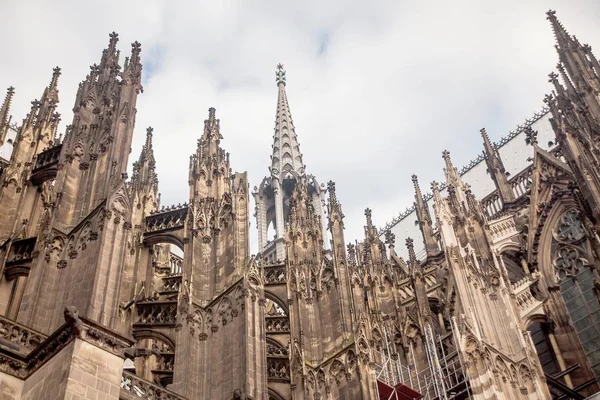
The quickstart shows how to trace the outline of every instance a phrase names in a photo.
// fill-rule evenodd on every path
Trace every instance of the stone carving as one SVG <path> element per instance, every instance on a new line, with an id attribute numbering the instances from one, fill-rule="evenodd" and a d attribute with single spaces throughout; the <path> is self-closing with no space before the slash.
<path id="1" fill-rule="evenodd" d="M 78 310 L 73 306 L 67 306 L 64 310 L 64 316 L 65 320 L 69 325 L 75 335 L 80 335 L 82 331 L 82 326 L 83 324 L 79 316 Z"/>
<path id="2" fill-rule="evenodd" d="M 38 332 L 36 332 L 26 327 L 4 317 L 0 317 L 0 337 L 10 342 L 15 343 L 30 351 L 37 347 L 42 342 L 46 339 L 46 336 Z"/>
<path id="3" fill-rule="evenodd" d="M 136 397 L 142 397 L 151 400 L 186 400 L 185 398 L 176 394 L 176 393 L 147 381 L 129 372 L 123 372 L 121 384 L 121 390 L 127 392 Z"/>

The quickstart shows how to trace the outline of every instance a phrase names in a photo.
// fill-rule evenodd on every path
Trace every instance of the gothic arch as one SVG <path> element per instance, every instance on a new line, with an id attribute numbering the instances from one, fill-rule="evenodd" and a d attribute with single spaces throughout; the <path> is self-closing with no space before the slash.
<path id="1" fill-rule="evenodd" d="M 184 244 L 182 239 L 175 235 L 170 233 L 159 233 L 155 234 L 151 233 L 147 233 L 149 234 L 144 235 L 144 242 L 143 240 L 145 246 L 149 247 L 156 244 L 165 243 L 176 245 L 180 250 L 184 251 Z"/>
<path id="2" fill-rule="evenodd" d="M 268 400 L 285 400 L 283 396 L 282 396 L 272 388 L 268 388 Z"/>
<path id="3" fill-rule="evenodd" d="M 175 342 L 168 336 L 160 332 L 155 331 L 150 329 L 137 329 L 133 331 L 133 335 L 134 339 L 138 340 L 147 339 L 152 339 L 161 341 L 165 343 L 173 349 L 175 349 Z"/>
<path id="4" fill-rule="evenodd" d="M 289 309 L 286 303 L 283 301 L 277 296 L 271 292 L 265 290 L 265 298 L 281 308 L 284 312 L 285 316 L 289 315 Z M 265 310 L 265 314 L 268 315 L 268 310 Z M 270 304 L 267 304 L 267 308 L 269 308 Z"/>

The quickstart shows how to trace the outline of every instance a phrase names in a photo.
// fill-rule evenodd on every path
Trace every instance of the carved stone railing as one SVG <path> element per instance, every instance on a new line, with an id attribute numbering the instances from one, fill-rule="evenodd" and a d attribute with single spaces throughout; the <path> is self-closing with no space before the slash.
<path id="1" fill-rule="evenodd" d="M 517 174 L 509 180 L 515 199 L 519 199 L 529 192 L 532 182 L 533 166 L 531 165 Z M 494 218 L 500 215 L 504 205 L 497 190 L 495 190 L 480 201 L 488 218 Z"/>
<path id="2" fill-rule="evenodd" d="M 273 344 L 271 343 L 266 343 L 266 347 L 267 357 L 284 358 L 288 359 L 288 351 L 285 347 L 281 347 Z"/>
<path id="3" fill-rule="evenodd" d="M 513 177 L 509 182 L 511 186 L 516 199 L 524 195 L 528 192 L 530 188 L 532 183 L 533 172 L 533 168 L 534 167 L 530 166 Z"/>
<path id="4" fill-rule="evenodd" d="M 509 214 L 495 219 L 489 223 L 489 229 L 493 243 L 496 244 L 511 238 L 518 234 L 513 215 Z"/>
<path id="5" fill-rule="evenodd" d="M 286 316 L 282 317 L 266 317 L 266 333 L 290 333 L 290 325 L 289 318 Z"/>
<path id="6" fill-rule="evenodd" d="M 186 400 L 185 398 L 171 391 L 154 384 L 139 377 L 134 374 L 127 372 L 123 372 L 121 384 L 121 398 L 139 398 L 147 400 Z"/>
<path id="7" fill-rule="evenodd" d="M 520 311 L 521 318 L 526 318 L 526 317 L 542 307 L 543 301 L 537 299 L 534 295 L 532 290 L 537 284 L 538 279 L 537 278 L 533 280 L 529 277 L 525 277 L 511 286 L 515 297 L 515 300 Z"/>
<path id="8" fill-rule="evenodd" d="M 286 283 L 286 269 L 285 265 L 280 265 L 276 266 L 272 266 L 264 267 L 265 284 L 268 285 L 278 284 L 282 284 Z"/>
<path id="9" fill-rule="evenodd" d="M 24 239 L 11 242 L 11 248 L 5 265 L 12 265 L 16 263 L 28 262 L 32 261 L 35 256 L 34 252 L 35 244 L 36 246 L 37 237 L 32 237 Z"/>
<path id="10" fill-rule="evenodd" d="M 46 339 L 45 335 L 15 322 L 4 317 L 0 317 L 0 343 L 8 347 L 14 347 L 5 342 L 16 344 L 15 349 L 24 354 L 28 353 L 35 348 Z"/>
<path id="11" fill-rule="evenodd" d="M 35 248 L 37 237 L 25 238 L 27 239 L 17 240 L 12 242 L 8 256 L 6 260 L 4 273 L 9 281 L 19 276 L 28 276 L 32 261 L 34 260 L 38 252 Z"/>
<path id="12" fill-rule="evenodd" d="M 178 275 L 173 275 L 162 278 L 163 280 L 163 293 L 176 293 L 180 291 L 182 280 L 182 275 L 180 274 L 176 274 Z"/>
<path id="13" fill-rule="evenodd" d="M 134 327 L 141 325 L 147 326 L 148 325 L 170 326 L 171 327 L 175 325 L 177 312 L 177 301 L 139 301 L 136 305 L 138 316 L 139 318 Z"/>
<path id="14" fill-rule="evenodd" d="M 290 381 L 290 372 L 289 359 L 285 358 L 267 358 L 267 374 L 268 380 Z"/>
<path id="15" fill-rule="evenodd" d="M 37 155 L 34 168 L 30 179 L 32 183 L 36 185 L 53 178 L 56 177 L 58 163 L 60 158 L 60 154 L 62 149 L 62 144 L 58 145 L 43 151 Z"/>
<path id="16" fill-rule="evenodd" d="M 151 232 L 163 231 L 182 228 L 187 217 L 188 209 L 188 204 L 173 206 L 162 209 L 158 212 L 147 216 L 145 222 L 145 232 Z"/>

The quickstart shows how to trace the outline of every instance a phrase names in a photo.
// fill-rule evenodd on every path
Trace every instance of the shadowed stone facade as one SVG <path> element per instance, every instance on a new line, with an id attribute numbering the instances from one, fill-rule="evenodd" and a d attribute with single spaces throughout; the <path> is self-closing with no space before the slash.
<path id="1" fill-rule="evenodd" d="M 9 88 L 0 109 L 0 154 L 11 154 L 0 162 L 0 399 L 21 399 L 212 399 L 519 399 L 584 398 L 599 392 L 600 360 L 600 65 L 588 46 L 569 35 L 550 10 L 547 16 L 556 35 L 560 74 L 549 75 L 555 91 L 545 98 L 555 139 L 549 152 L 538 145 L 537 133 L 529 124 L 522 132 L 530 146 L 532 163 L 514 177 L 508 177 L 506 162 L 483 128 L 484 161 L 496 191 L 479 201 L 452 162 L 449 151 L 443 151 L 445 183 L 431 183 L 432 195 L 424 195 L 416 175 L 412 179 L 415 192 L 414 211 L 424 250 L 418 255 L 412 237 L 403 238 L 402 258 L 392 228 L 378 231 L 367 208 L 363 239 L 348 244 L 344 235 L 344 215 L 334 182 L 323 185 L 306 172 L 286 93 L 286 72 L 281 64 L 276 67 L 277 103 L 273 149 L 268 175 L 251 193 L 247 174 L 233 172 L 215 109 L 210 108 L 188 168 L 189 199 L 181 204 L 161 207 L 151 128 L 146 129 L 146 142 L 129 178 L 126 171 L 135 124 L 137 96 L 142 93 L 141 44 L 133 42 L 130 55 L 121 66 L 116 32 L 78 89 L 72 120 L 63 136 L 57 136 L 60 68 L 55 68 L 49 84 L 19 127 L 11 122 L 10 107 L 16 90 Z M 254 197 L 259 243 L 258 256 L 250 255 L 250 194 Z"/>

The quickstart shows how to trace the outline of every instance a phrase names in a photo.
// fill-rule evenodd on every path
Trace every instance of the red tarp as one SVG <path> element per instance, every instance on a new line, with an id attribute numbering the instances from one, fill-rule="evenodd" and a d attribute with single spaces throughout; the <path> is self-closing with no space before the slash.
<path id="1" fill-rule="evenodd" d="M 379 394 L 379 400 L 417 400 L 422 398 L 423 396 L 409 387 L 401 383 L 397 384 L 395 388 L 390 386 L 383 382 L 378 380 L 377 382 Z"/>

